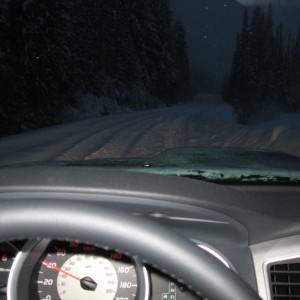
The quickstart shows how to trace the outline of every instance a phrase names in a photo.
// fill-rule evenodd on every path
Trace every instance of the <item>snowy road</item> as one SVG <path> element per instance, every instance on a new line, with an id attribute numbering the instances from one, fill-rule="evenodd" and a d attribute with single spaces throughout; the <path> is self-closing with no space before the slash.
<path id="1" fill-rule="evenodd" d="M 226 147 L 244 147 L 277 150 L 300 156 L 300 132 L 290 130 L 282 125 L 267 129 L 256 127 L 237 125 L 234 121 L 234 115 L 231 107 L 223 103 L 218 95 L 203 95 L 198 97 L 192 102 L 170 108 L 163 108 L 144 111 L 132 112 L 97 118 L 37 130 L 26 133 L 0 139 L 0 165 L 33 161 L 56 160 L 81 160 L 111 157 L 121 157 L 152 156 L 168 148 L 201 146 Z"/>

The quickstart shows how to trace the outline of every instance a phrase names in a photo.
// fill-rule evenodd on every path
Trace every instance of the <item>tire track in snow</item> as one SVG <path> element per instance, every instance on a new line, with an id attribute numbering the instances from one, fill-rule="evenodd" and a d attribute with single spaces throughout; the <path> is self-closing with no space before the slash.
<path id="1" fill-rule="evenodd" d="M 121 154 L 120 157 L 130 157 L 130 154 L 132 150 L 138 142 L 138 141 L 142 139 L 143 135 L 144 136 L 156 126 L 162 122 L 160 121 L 164 120 L 162 118 L 158 121 L 157 121 L 153 124 L 147 125 L 142 128 L 137 134 L 135 134 L 131 141 L 128 144 L 124 150 Z"/>
<path id="2" fill-rule="evenodd" d="M 187 137 L 184 132 L 184 128 L 187 121 L 188 116 L 182 116 L 177 113 L 173 113 L 165 116 L 163 122 L 160 122 L 143 135 L 133 147 L 126 152 L 126 157 L 143 156 L 152 156 L 158 154 L 162 151 L 171 148 L 182 147 L 186 146 L 185 142 Z"/>
<path id="3" fill-rule="evenodd" d="M 152 115 L 147 118 L 139 119 L 137 122 L 136 118 L 133 123 L 125 124 L 126 126 L 120 130 L 114 135 L 110 137 L 110 139 L 95 151 L 91 153 L 85 157 L 86 160 L 91 159 L 103 158 L 120 157 L 126 157 L 127 155 L 123 154 L 131 150 L 129 149 L 134 146 L 135 142 L 148 131 L 158 123 L 160 123 L 162 119 L 159 114 L 155 114 L 154 118 Z"/>
<path id="4" fill-rule="evenodd" d="M 218 97 L 210 97 L 203 95 L 204 102 L 200 98 L 196 101 L 179 105 L 175 107 L 132 112 L 49 127 L 0 139 L 0 165 L 17 163 L 57 159 L 70 160 L 109 157 L 153 156 L 168 148 L 181 147 L 238 147 L 275 150 L 300 156 L 300 133 L 284 127 L 264 128 L 236 124 L 223 116 L 223 108 L 227 109 L 222 103 L 218 106 Z M 215 105 L 218 113 L 213 114 Z M 210 107 L 211 100 L 215 100 Z"/>
<path id="5" fill-rule="evenodd" d="M 110 144 L 112 139 L 118 134 L 127 126 L 131 126 L 136 124 L 136 120 L 131 117 L 125 119 L 121 122 L 116 122 L 96 130 L 97 131 L 90 132 L 85 138 L 80 140 L 75 144 L 70 147 L 58 156 L 54 158 L 57 160 L 81 160 L 85 159 L 92 153 L 104 147 L 108 144 Z"/>
<path id="6" fill-rule="evenodd" d="M 36 130 L 28 133 L 18 135 L 12 137 L 19 137 L 19 141 L 13 141 L 12 145 L 3 151 L 3 149 L 0 149 L 1 153 L 1 158 L 0 162 L 5 161 L 6 164 L 15 163 L 20 163 L 28 161 L 45 161 L 55 159 L 59 154 L 64 152 L 72 146 L 77 144 L 88 136 L 93 132 L 96 132 L 112 125 L 102 122 L 102 118 L 87 121 L 83 121 Z M 127 117 L 124 122 L 131 118 Z M 9 151 L 11 147 L 14 150 Z"/>

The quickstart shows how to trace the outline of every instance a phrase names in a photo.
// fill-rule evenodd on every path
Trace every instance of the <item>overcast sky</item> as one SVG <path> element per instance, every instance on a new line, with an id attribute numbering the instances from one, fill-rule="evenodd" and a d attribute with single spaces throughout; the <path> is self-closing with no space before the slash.
<path id="1" fill-rule="evenodd" d="M 187 33 L 188 51 L 191 65 L 191 69 L 196 69 L 203 70 L 209 73 L 218 80 L 222 81 L 224 75 L 229 73 L 237 34 L 241 29 L 245 8 L 250 6 L 250 10 L 254 3 L 269 3 L 269 0 L 171 0 L 172 7 L 174 12 L 174 17 L 180 19 L 186 27 Z M 275 23 L 283 22 L 285 31 L 293 30 L 295 35 L 296 29 L 300 24 L 300 0 L 272 0 L 274 4 L 275 16 Z M 289 6 L 285 5 L 289 2 Z"/>

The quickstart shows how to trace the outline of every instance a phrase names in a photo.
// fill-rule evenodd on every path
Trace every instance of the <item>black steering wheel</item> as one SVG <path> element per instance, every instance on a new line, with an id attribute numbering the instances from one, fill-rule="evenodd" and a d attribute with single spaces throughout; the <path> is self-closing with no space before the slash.
<path id="1" fill-rule="evenodd" d="M 39 199 L 27 200 L 0 201 L 0 241 L 16 239 L 45 238 L 52 238 L 68 240 L 72 239 L 96 245 L 108 246 L 112 249 L 117 250 L 134 257 L 138 257 L 141 261 L 146 262 L 177 279 L 199 295 L 212 300 L 246 300 L 260 299 L 256 292 L 250 287 L 235 273 L 226 267 L 215 258 L 188 240 L 169 230 L 163 226 L 145 218 L 100 207 L 96 204 L 62 200 L 43 201 Z"/>

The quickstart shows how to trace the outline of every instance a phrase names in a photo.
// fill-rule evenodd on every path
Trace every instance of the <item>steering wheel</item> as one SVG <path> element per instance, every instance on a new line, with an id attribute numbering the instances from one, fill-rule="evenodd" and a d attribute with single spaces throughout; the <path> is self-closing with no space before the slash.
<path id="1" fill-rule="evenodd" d="M 16 239 L 45 238 L 53 238 L 65 240 L 76 240 L 86 243 L 105 246 L 140 259 L 142 262 L 146 262 L 175 278 L 201 296 L 213 300 L 226 300 L 241 299 L 246 300 L 260 299 L 256 292 L 250 287 L 235 273 L 226 267 L 215 258 L 185 238 L 169 230 L 163 226 L 145 218 L 102 207 L 97 204 L 62 200 L 45 201 L 41 199 L 23 200 L 0 201 L 0 241 Z"/>

